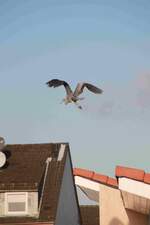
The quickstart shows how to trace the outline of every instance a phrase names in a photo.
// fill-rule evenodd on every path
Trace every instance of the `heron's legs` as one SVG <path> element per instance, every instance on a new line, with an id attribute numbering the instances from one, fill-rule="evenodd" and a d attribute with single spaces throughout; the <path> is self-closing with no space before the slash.
<path id="1" fill-rule="evenodd" d="M 67 102 L 69 101 L 65 98 L 61 100 L 63 101 L 60 102 L 60 104 L 64 103 L 66 105 L 71 102 Z"/>
<path id="2" fill-rule="evenodd" d="M 80 105 L 76 102 L 75 101 L 75 105 L 80 109 L 82 109 L 82 106 Z"/>
<path id="3" fill-rule="evenodd" d="M 83 109 L 81 105 L 79 105 L 78 108 L 82 110 Z"/>

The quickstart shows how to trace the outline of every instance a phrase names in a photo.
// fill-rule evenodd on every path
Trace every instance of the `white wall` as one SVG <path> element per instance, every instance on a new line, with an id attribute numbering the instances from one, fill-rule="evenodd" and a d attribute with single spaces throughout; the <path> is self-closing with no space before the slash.
<path id="1" fill-rule="evenodd" d="M 113 188 L 109 187 L 105 185 L 100 184 L 100 225 L 148 225 L 148 216 L 137 212 L 126 209 L 125 209 L 123 201 L 120 190 Z"/>
<path id="2" fill-rule="evenodd" d="M 119 189 L 130 193 L 136 195 L 140 196 L 144 198 L 150 199 L 150 185 L 143 182 L 141 182 L 134 180 L 123 177 L 121 178 L 119 178 Z"/>
<path id="3" fill-rule="evenodd" d="M 0 193 L 0 216 L 4 216 L 5 212 L 5 206 L 4 208 L 5 202 L 4 203 L 5 200 L 5 194 L 4 193 Z"/>
<path id="4" fill-rule="evenodd" d="M 60 195 L 57 212 L 56 219 L 56 225 L 80 225 L 80 218 L 78 209 L 78 205 L 76 197 L 76 194 L 74 186 L 73 176 L 71 168 L 71 164 L 69 156 L 69 154 L 67 154 L 66 164 L 65 167 L 64 174 L 61 187 Z"/>
<path id="5" fill-rule="evenodd" d="M 29 215 L 31 216 L 38 217 L 38 192 L 29 192 L 28 195 L 28 205 Z"/>

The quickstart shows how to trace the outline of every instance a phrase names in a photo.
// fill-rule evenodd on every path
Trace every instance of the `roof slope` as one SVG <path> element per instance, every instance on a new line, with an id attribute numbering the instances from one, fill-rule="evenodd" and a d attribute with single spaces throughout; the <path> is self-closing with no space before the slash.
<path id="1" fill-rule="evenodd" d="M 45 184 L 43 199 L 40 213 L 39 218 L 23 217 L 19 218 L 15 217 L 0 218 L 0 224 L 9 223 L 20 223 L 31 222 L 35 221 L 46 222 L 55 220 L 57 206 L 59 195 L 64 169 L 66 159 L 67 151 L 69 151 L 69 147 L 67 143 L 61 162 L 57 160 L 59 152 L 60 144 L 36 144 L 14 145 L 7 145 L 3 150 L 7 157 L 7 163 L 4 168 L 0 172 L 0 191 L 11 190 L 11 191 L 16 190 L 30 190 L 32 191 L 40 189 L 42 185 L 46 167 L 46 160 L 48 157 L 52 157 L 49 168 L 47 174 L 47 178 Z"/>
<path id="2" fill-rule="evenodd" d="M 97 205 L 84 205 L 80 206 L 80 207 L 82 222 L 83 225 L 99 225 L 99 206 Z"/>
<path id="3" fill-rule="evenodd" d="M 97 173 L 96 173 L 93 171 L 88 170 L 79 168 L 74 168 L 73 172 L 74 174 L 74 176 L 80 176 L 96 182 L 108 185 L 109 186 L 111 186 L 115 188 L 118 188 L 118 185 L 117 180 L 118 179 L 114 178 L 104 175 Z"/>
<path id="4" fill-rule="evenodd" d="M 118 178 L 125 177 L 129 179 L 131 179 L 145 183 L 150 184 L 150 173 L 146 173 L 144 170 L 133 168 L 122 166 L 116 166 L 115 173 L 115 178 L 109 177 L 109 176 L 98 173 L 96 173 L 93 171 L 88 170 L 79 168 L 74 168 L 73 172 L 74 174 L 74 176 L 80 176 L 96 182 L 98 182 L 106 185 L 111 186 L 115 188 L 116 187 L 117 189 L 118 185 Z"/>

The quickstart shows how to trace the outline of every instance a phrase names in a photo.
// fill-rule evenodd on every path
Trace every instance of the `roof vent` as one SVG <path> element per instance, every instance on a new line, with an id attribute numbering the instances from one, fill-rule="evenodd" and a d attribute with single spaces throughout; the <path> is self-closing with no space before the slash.
<path id="1" fill-rule="evenodd" d="M 6 161 L 6 155 L 1 151 L 4 147 L 5 143 L 5 141 L 3 137 L 0 137 L 0 168 L 1 168 L 5 165 Z"/>
<path id="2" fill-rule="evenodd" d="M 64 155 L 66 145 L 65 144 L 61 144 L 60 147 L 59 153 L 58 156 L 57 161 L 61 161 Z"/>

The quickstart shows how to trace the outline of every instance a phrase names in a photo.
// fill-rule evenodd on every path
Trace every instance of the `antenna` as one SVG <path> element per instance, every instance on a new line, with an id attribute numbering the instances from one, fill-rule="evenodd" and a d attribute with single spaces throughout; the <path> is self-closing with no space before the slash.
<path id="1" fill-rule="evenodd" d="M 1 151 L 4 147 L 5 143 L 5 141 L 3 137 L 0 137 L 0 168 L 1 168 L 5 165 L 6 161 L 6 155 Z"/>

